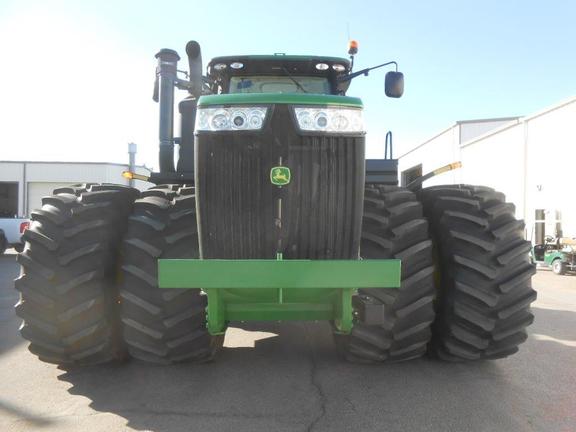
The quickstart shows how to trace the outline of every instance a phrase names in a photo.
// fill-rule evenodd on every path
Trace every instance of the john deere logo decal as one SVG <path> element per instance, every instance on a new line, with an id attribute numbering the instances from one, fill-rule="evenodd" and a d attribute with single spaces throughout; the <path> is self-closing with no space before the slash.
<path id="1" fill-rule="evenodd" d="M 272 168 L 270 172 L 270 179 L 272 184 L 278 186 L 283 186 L 289 184 L 291 180 L 291 170 L 287 167 L 282 166 L 278 166 Z"/>

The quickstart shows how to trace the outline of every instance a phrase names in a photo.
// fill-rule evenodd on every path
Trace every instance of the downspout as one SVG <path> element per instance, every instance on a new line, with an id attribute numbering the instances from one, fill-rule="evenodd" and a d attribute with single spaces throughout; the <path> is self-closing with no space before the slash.
<path id="1" fill-rule="evenodd" d="M 134 143 L 129 143 L 128 145 L 129 161 L 129 171 L 133 173 L 136 173 L 136 164 L 135 162 L 137 149 L 137 145 Z M 129 178 L 129 184 L 130 188 L 135 186 L 135 182 L 133 178 Z"/>
<path id="2" fill-rule="evenodd" d="M 22 202 L 22 210 L 21 217 L 23 217 L 27 218 L 29 214 L 29 209 L 27 193 L 27 163 L 23 161 L 22 182 Z"/>
<path id="3" fill-rule="evenodd" d="M 528 122 L 524 119 L 524 153 L 523 176 L 523 197 L 522 220 L 528 220 L 527 210 L 528 188 L 528 126 Z M 525 233 L 525 237 L 527 237 L 526 232 Z M 532 223 L 528 225 L 533 225 Z"/>

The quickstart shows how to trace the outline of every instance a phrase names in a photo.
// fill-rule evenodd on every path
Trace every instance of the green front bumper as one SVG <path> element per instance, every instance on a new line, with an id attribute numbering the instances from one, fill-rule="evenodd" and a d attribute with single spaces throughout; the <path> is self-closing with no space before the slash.
<path id="1" fill-rule="evenodd" d="M 211 334 L 223 334 L 228 321 L 322 320 L 333 320 L 339 332 L 350 333 L 353 324 L 352 295 L 357 288 L 396 288 L 400 287 L 401 265 L 399 260 L 205 260 L 176 259 L 172 260 L 159 260 L 159 288 L 200 288 L 208 295 L 208 329 Z"/>

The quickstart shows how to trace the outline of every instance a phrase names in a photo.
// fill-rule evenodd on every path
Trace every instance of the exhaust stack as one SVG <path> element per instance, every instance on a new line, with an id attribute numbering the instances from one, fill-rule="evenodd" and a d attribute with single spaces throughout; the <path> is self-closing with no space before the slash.
<path id="1" fill-rule="evenodd" d="M 188 59 L 190 75 L 190 87 L 189 92 L 197 99 L 201 96 L 202 92 L 202 62 L 201 49 L 199 43 L 195 41 L 189 41 L 186 46 L 186 51 Z"/>
<path id="2" fill-rule="evenodd" d="M 177 78 L 177 62 L 181 59 L 175 50 L 168 49 L 162 49 L 154 56 L 158 59 L 157 74 L 159 81 L 159 92 L 158 97 L 160 114 L 159 119 L 159 164 L 161 173 L 171 172 L 175 172 L 174 155 L 174 139 L 173 134 L 174 112 L 174 89 Z"/>

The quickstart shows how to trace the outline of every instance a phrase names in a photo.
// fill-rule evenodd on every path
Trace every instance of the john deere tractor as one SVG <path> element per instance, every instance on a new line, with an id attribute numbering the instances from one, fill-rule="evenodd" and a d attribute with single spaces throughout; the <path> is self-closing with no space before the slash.
<path id="1" fill-rule="evenodd" d="M 427 352 L 449 361 L 496 359 L 515 353 L 526 338 L 526 328 L 533 320 L 529 306 L 536 296 L 530 285 L 534 269 L 529 260 L 530 245 L 523 238 L 524 223 L 515 219 L 514 208 L 500 193 L 486 187 L 463 185 L 420 187 L 427 176 L 415 180 L 408 188 L 398 187 L 396 159 L 366 160 L 362 100 L 345 95 L 352 80 L 380 67 L 397 66 L 395 61 L 353 72 L 355 45 L 350 45 L 350 58 L 280 55 L 218 57 L 209 62 L 204 76 L 200 48 L 193 40 L 185 46 L 190 68 L 186 78 L 178 74 L 178 53 L 164 48 L 159 53 L 154 98 L 159 104 L 159 171 L 144 179 L 130 172 L 126 175 L 156 184 L 144 192 L 120 185 L 84 184 L 55 190 L 32 215 L 32 222 L 25 235 L 26 245 L 18 260 L 23 270 L 15 285 L 22 295 L 16 311 L 24 320 L 21 333 L 40 360 L 65 365 L 95 364 L 129 356 L 154 363 L 205 362 L 214 358 L 230 322 L 246 321 L 323 320 L 332 323 L 337 349 L 349 360 L 359 362 L 394 362 L 417 358 Z M 396 99 L 403 94 L 403 76 L 397 69 L 386 74 L 385 94 Z M 189 92 L 179 104 L 180 137 L 173 137 L 175 88 Z"/>

